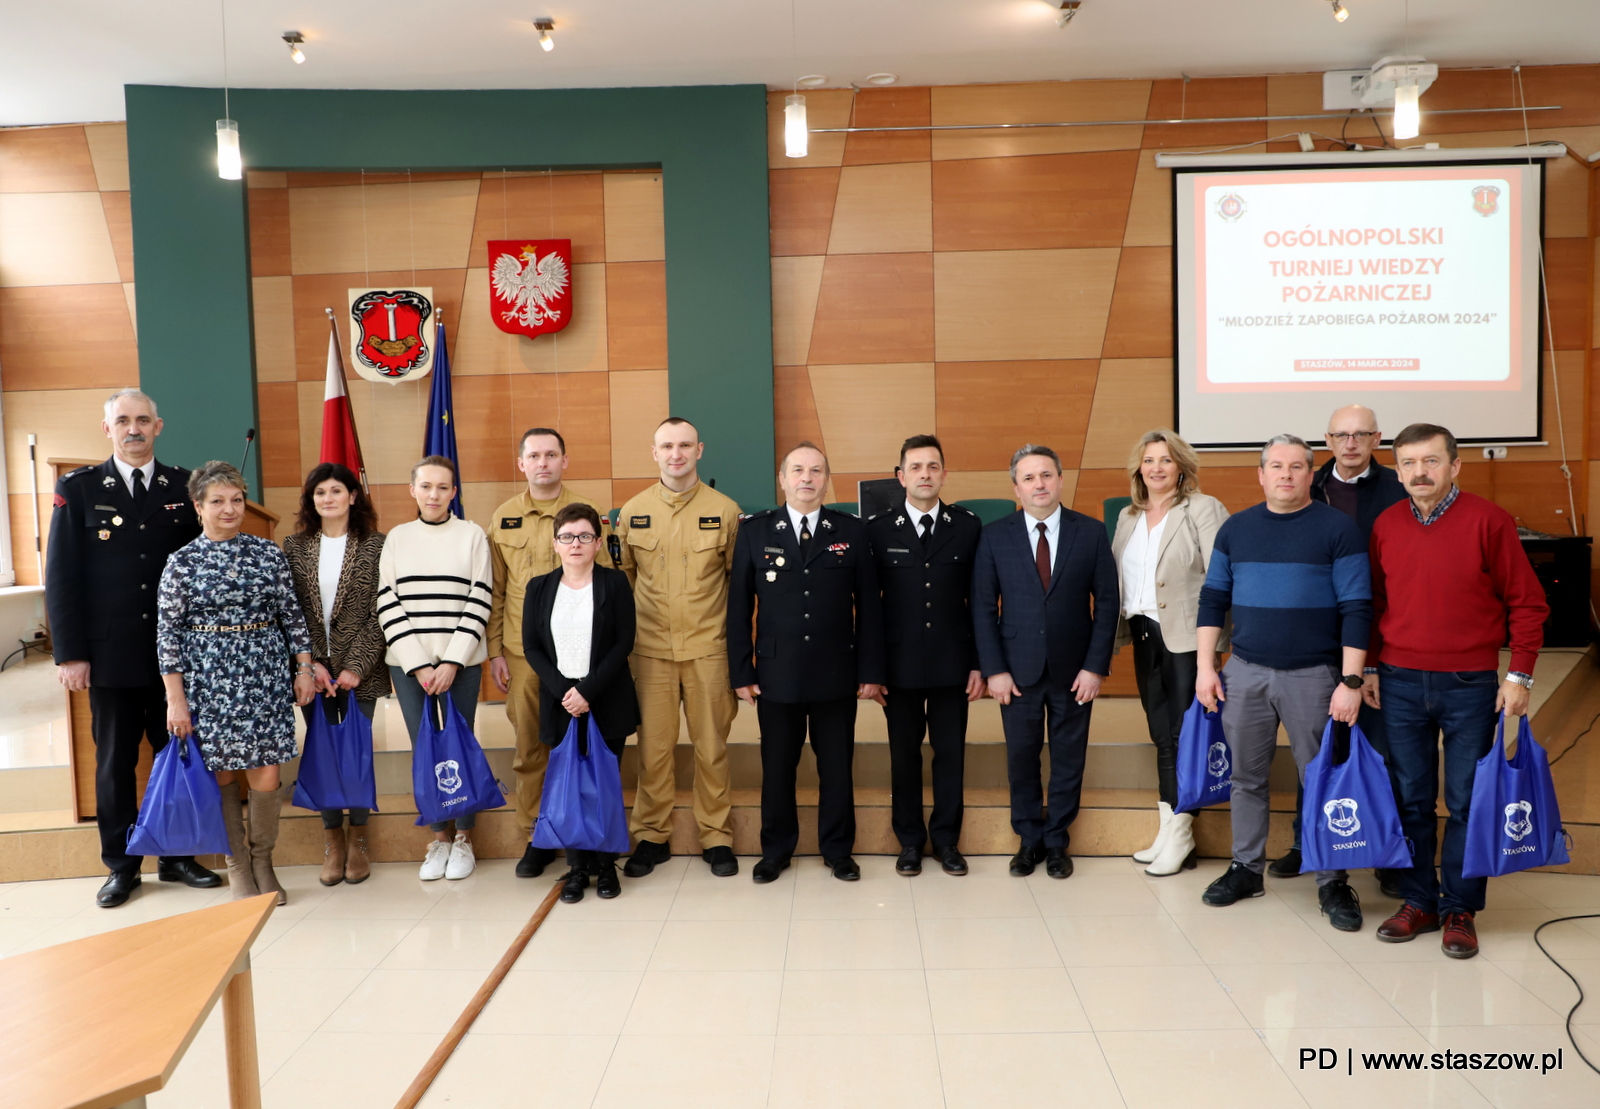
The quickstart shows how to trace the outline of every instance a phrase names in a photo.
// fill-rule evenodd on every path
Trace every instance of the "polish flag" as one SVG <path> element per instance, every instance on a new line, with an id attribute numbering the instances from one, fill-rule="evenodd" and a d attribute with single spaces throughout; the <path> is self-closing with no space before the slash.
<path id="1" fill-rule="evenodd" d="M 343 363 L 337 336 L 337 326 L 330 311 L 330 338 L 328 351 L 324 407 L 319 462 L 332 462 L 344 465 L 361 480 L 364 488 L 366 483 L 360 448 L 347 389 Z"/>

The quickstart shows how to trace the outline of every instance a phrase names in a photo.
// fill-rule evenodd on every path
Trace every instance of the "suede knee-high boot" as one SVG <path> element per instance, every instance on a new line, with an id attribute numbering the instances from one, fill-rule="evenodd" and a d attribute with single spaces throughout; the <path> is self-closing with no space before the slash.
<path id="1" fill-rule="evenodd" d="M 236 900 L 259 894 L 251 868 L 250 850 L 238 782 L 221 785 L 222 811 L 228 839 L 229 853 L 225 859 L 228 874 L 231 899 Z"/>
<path id="2" fill-rule="evenodd" d="M 278 906 L 287 904 L 287 895 L 277 880 L 272 863 L 272 853 L 278 838 L 280 813 L 291 787 L 282 783 L 275 791 L 252 790 L 250 796 L 250 864 L 257 888 L 263 893 L 276 893 Z"/>

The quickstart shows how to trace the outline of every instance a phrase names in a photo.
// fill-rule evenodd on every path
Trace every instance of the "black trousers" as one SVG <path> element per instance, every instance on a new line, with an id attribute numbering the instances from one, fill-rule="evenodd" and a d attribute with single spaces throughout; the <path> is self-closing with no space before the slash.
<path id="1" fill-rule="evenodd" d="M 964 750 L 968 719 L 968 703 L 964 686 L 888 688 L 885 707 L 891 768 L 892 828 L 901 846 L 921 849 L 930 838 L 935 852 L 958 845 L 963 815 Z M 922 743 L 925 732 L 933 752 L 932 769 L 933 804 L 931 820 L 925 824 L 922 797 Z"/>
<path id="2" fill-rule="evenodd" d="M 1006 743 L 1012 826 L 1021 839 L 1023 849 L 1069 847 L 1069 829 L 1079 810 L 1092 702 L 1078 705 L 1068 683 L 1052 682 L 1048 673 L 1040 682 L 1023 688 L 1000 710 Z M 1041 767 L 1041 754 L 1048 735 L 1051 765 L 1046 809 Z"/>
<path id="3" fill-rule="evenodd" d="M 818 844 L 825 861 L 852 855 L 856 831 L 853 789 L 854 727 L 858 701 L 854 698 L 783 704 L 760 696 L 757 701 L 762 766 L 761 841 L 763 857 L 778 860 L 791 859 L 798 845 L 799 829 L 796 795 L 796 771 L 808 728 L 819 777 Z"/>
<path id="4" fill-rule="evenodd" d="M 141 742 L 147 734 L 152 748 L 157 753 L 167 744 L 165 687 L 158 684 L 127 688 L 90 685 L 91 728 L 96 750 L 96 811 L 104 864 L 114 873 L 134 874 L 141 866 L 141 857 L 126 854 L 127 833 L 138 817 L 139 800 L 136 794 L 136 774 Z"/>
<path id="5" fill-rule="evenodd" d="M 1171 652 L 1166 648 L 1159 623 L 1144 616 L 1131 616 L 1129 620 L 1136 680 L 1151 739 L 1157 750 L 1159 799 L 1170 805 L 1177 804 L 1177 744 L 1185 712 L 1193 701 L 1197 672 L 1197 652 Z"/>

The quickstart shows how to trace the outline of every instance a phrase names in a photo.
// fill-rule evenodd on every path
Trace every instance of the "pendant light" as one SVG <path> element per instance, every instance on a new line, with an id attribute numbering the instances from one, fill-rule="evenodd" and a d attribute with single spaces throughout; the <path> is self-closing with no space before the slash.
<path id="1" fill-rule="evenodd" d="M 1420 90 L 1416 79 L 1407 79 L 1397 83 L 1394 93 L 1393 132 L 1393 139 L 1398 141 L 1418 138 L 1420 131 Z"/>
<path id="2" fill-rule="evenodd" d="M 792 158 L 805 158 L 808 153 L 808 136 L 806 101 L 804 95 L 796 93 L 786 97 L 784 113 L 786 156 Z"/>
<path id="3" fill-rule="evenodd" d="M 230 116 L 226 38 L 226 19 L 225 0 L 219 0 L 219 8 L 221 15 L 224 105 L 224 118 L 216 120 L 217 165 L 219 178 L 230 181 L 236 181 L 242 179 L 242 158 L 238 125 Z"/>

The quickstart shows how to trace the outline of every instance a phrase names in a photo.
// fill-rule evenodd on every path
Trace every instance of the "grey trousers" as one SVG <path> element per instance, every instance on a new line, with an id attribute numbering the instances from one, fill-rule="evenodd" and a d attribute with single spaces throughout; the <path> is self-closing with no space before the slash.
<path id="1" fill-rule="evenodd" d="M 1229 744 L 1232 761 L 1231 817 L 1233 838 L 1232 859 L 1258 874 L 1264 873 L 1266 844 L 1269 828 L 1269 777 L 1280 721 L 1288 735 L 1302 784 L 1307 764 L 1317 755 L 1328 716 L 1328 703 L 1339 680 L 1339 670 L 1331 665 L 1284 671 L 1248 662 L 1234 655 L 1223 669 L 1226 699 L 1221 706 L 1222 727 Z M 1346 877 L 1345 870 L 1316 872 L 1318 887 Z"/>

